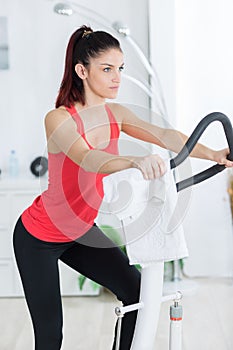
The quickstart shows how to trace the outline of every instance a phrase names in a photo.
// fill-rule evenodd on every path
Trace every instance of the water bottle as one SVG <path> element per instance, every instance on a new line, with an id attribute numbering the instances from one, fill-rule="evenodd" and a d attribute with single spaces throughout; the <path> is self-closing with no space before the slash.
<path id="1" fill-rule="evenodd" d="M 17 177 L 19 174 L 19 167 L 18 160 L 15 150 L 11 150 L 9 160 L 9 176 L 12 177 Z"/>

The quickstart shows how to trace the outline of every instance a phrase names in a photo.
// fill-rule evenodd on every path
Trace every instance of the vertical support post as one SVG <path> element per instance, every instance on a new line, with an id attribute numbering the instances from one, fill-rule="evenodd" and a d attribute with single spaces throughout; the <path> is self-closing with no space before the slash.
<path id="1" fill-rule="evenodd" d="M 137 320 L 134 335 L 133 341 L 131 346 L 131 350 L 144 350 L 153 349 L 155 340 L 159 317 L 162 298 L 163 286 L 164 262 L 157 262 L 148 265 L 142 268 L 141 277 L 141 283 L 140 300 L 144 305 L 144 307 L 138 311 Z"/>

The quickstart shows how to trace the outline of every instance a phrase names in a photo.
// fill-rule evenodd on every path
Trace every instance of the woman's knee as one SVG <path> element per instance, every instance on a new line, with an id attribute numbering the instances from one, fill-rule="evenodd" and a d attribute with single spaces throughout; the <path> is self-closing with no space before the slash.
<path id="1" fill-rule="evenodd" d="M 138 302 L 140 297 L 140 289 L 141 275 L 139 271 L 134 267 L 131 267 L 135 269 L 132 273 L 129 279 L 125 282 L 124 283 L 119 290 L 117 297 L 121 302 L 125 305 L 133 304 Z"/>

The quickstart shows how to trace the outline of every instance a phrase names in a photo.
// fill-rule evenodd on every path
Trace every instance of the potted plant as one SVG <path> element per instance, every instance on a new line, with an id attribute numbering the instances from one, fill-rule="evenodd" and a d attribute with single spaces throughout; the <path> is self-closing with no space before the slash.
<path id="1" fill-rule="evenodd" d="M 228 187 L 228 191 L 230 199 L 230 203 L 232 216 L 233 219 L 233 174 L 231 173 L 230 172 Z"/>

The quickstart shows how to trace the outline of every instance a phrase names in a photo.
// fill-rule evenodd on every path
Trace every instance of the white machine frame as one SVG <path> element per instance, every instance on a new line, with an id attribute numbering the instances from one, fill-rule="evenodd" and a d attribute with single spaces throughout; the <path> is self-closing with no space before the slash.
<path id="1" fill-rule="evenodd" d="M 182 297 L 182 293 L 178 291 L 174 294 L 162 296 L 163 286 L 164 262 L 158 262 L 150 265 L 146 267 L 142 268 L 141 274 L 142 282 L 141 280 L 140 302 L 135 304 L 115 308 L 115 312 L 118 318 L 117 331 L 116 350 L 120 350 L 120 336 L 122 319 L 126 313 L 138 310 L 137 321 L 133 340 L 131 350 L 152 350 L 154 343 L 156 334 L 155 330 L 157 329 L 158 325 L 161 303 L 169 300 L 173 300 L 175 304 L 170 307 L 170 321 L 169 350 L 182 350 L 182 307 L 179 303 Z"/>

